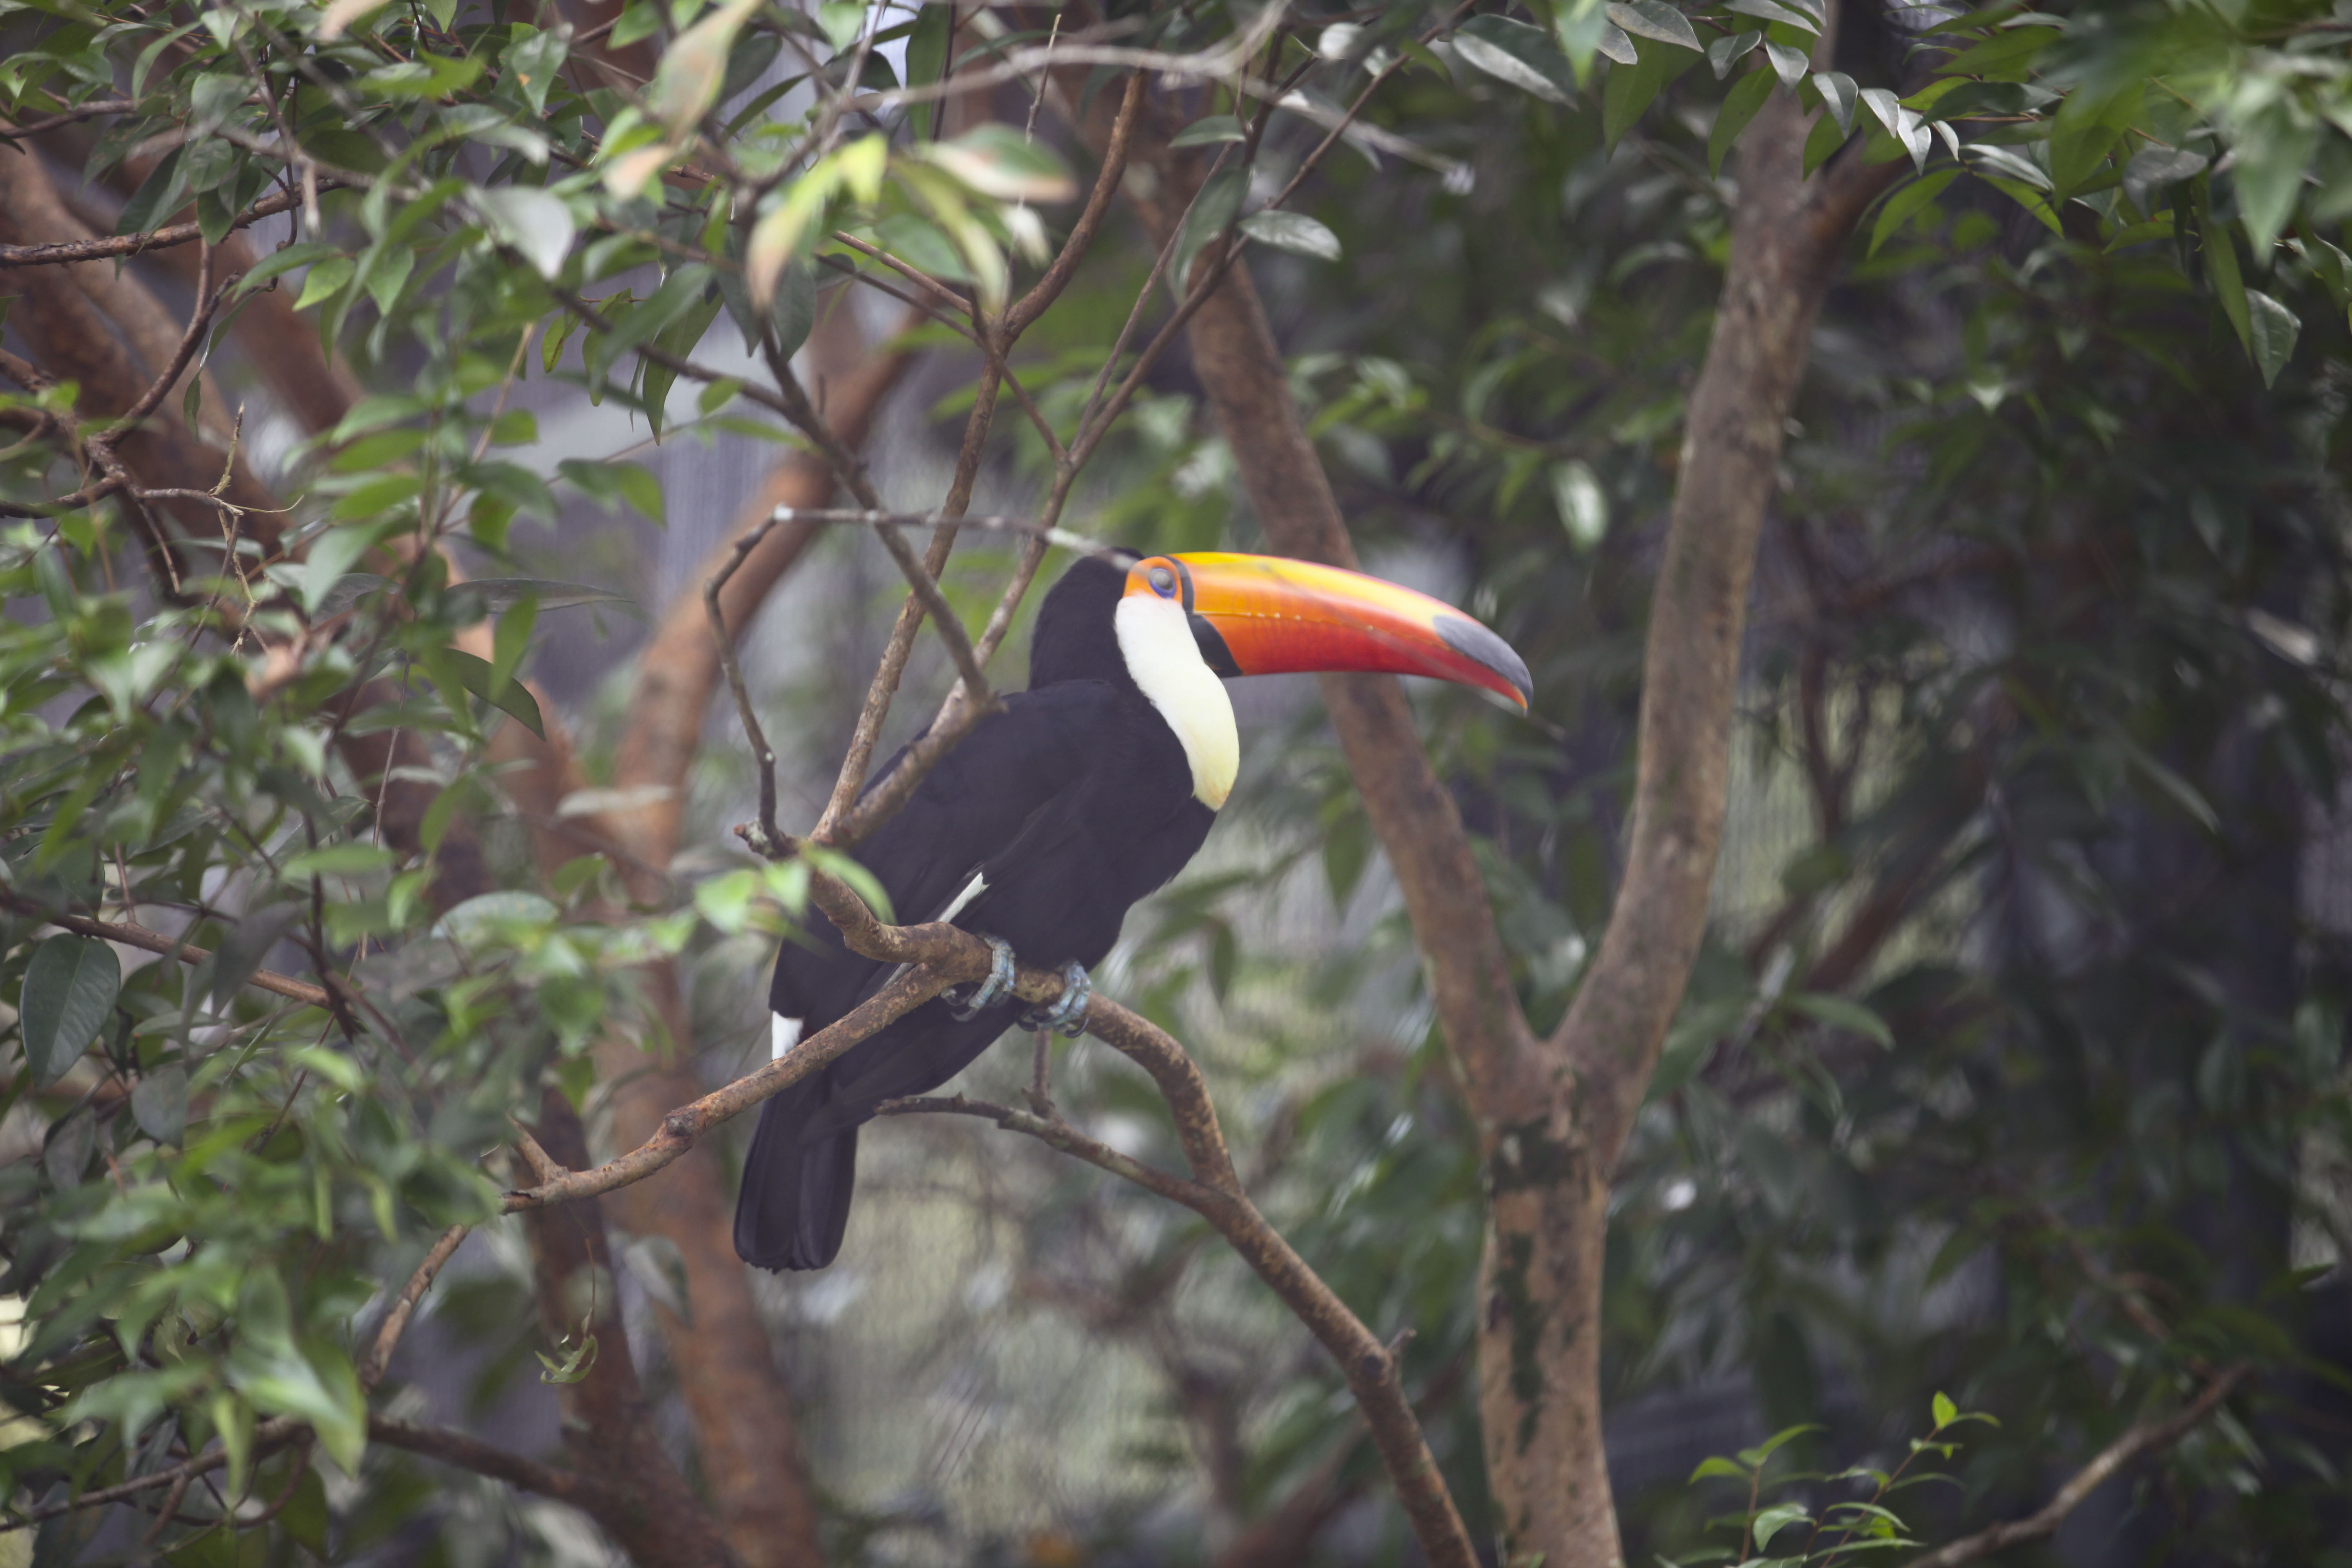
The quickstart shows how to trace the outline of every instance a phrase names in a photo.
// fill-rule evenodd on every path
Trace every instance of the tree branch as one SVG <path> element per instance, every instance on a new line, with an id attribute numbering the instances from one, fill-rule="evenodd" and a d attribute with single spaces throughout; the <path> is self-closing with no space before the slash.
<path id="1" fill-rule="evenodd" d="M 1907 1568 L 1958 1568 L 2019 1544 L 2051 1537 L 2082 1501 L 2140 1456 L 2169 1447 L 2207 1419 L 2248 1373 L 2250 1367 L 2242 1362 L 2216 1375 L 2190 1404 L 2167 1420 L 2137 1422 L 2069 1479 L 2041 1510 L 2022 1520 L 2006 1522 L 1954 1542 L 1911 1562 Z"/>
<path id="2" fill-rule="evenodd" d="M 381 1382 L 415 1308 L 439 1272 L 470 1232 L 470 1226 L 461 1224 L 451 1226 L 436 1242 L 387 1310 L 369 1352 L 358 1370 L 362 1394 L 372 1393 Z"/>
<path id="3" fill-rule="evenodd" d="M 199 241 L 203 237 L 200 226 L 193 221 L 138 233 L 71 241 L 0 245 L 0 269 L 116 258 Z M 231 229 L 242 229 L 260 220 L 289 210 L 300 203 L 299 194 L 281 193 L 262 198 L 232 220 Z M 323 189 L 342 188 L 345 181 L 321 176 L 318 184 Z"/>
<path id="4" fill-rule="evenodd" d="M 370 1440 L 473 1472 L 551 1499 L 581 1505 L 594 1495 L 598 1482 L 576 1471 L 550 1467 L 499 1448 L 459 1431 L 371 1414 L 367 1424 Z"/>
<path id="5" fill-rule="evenodd" d="M 127 921 L 105 921 L 66 911 L 54 910 L 15 893 L 0 890 L 0 905 L 67 931 L 152 952 L 192 965 L 213 957 L 211 951 Z M 333 1004 L 327 990 L 268 970 L 257 970 L 245 981 L 247 985 L 316 1007 L 329 1010 Z"/>

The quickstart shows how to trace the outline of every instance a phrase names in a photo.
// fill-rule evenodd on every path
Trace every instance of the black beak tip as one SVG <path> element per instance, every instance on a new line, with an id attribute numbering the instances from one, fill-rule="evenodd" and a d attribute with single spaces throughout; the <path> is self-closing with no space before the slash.
<path id="1" fill-rule="evenodd" d="M 1522 658 L 1503 638 L 1482 624 L 1460 616 L 1442 616 L 1435 618 L 1434 630 L 1450 648 L 1502 676 L 1519 694 L 1523 709 L 1531 705 L 1533 692 L 1530 675 Z"/>

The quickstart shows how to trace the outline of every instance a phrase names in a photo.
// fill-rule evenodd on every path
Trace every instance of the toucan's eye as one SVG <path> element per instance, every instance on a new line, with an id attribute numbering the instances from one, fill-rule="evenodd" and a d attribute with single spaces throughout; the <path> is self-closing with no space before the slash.
<path id="1" fill-rule="evenodd" d="M 1155 593 L 1164 598 L 1175 596 L 1176 582 L 1173 573 L 1166 566 L 1153 566 L 1149 573 L 1149 580 Z"/>

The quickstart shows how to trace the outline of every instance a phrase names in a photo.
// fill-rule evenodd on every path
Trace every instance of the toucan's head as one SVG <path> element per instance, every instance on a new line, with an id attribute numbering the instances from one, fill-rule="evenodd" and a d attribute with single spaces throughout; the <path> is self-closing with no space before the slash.
<path id="1" fill-rule="evenodd" d="M 1295 560 L 1230 553 L 1190 553 L 1141 559 L 1087 557 L 1076 562 L 1042 605 L 1032 640 L 1032 688 L 1076 679 L 1126 681 L 1150 700 L 1183 746 L 1197 797 L 1214 810 L 1222 806 L 1238 773 L 1238 740 L 1234 713 L 1219 677 L 1313 671 L 1371 671 L 1429 676 L 1478 687 L 1526 710 L 1532 688 L 1523 660 L 1496 634 L 1434 598 L 1364 574 Z"/>
<path id="2" fill-rule="evenodd" d="M 1433 677 L 1483 689 L 1526 711 L 1533 690 L 1526 665 L 1511 647 L 1491 630 L 1429 595 L 1361 574 L 1297 560 L 1236 553 L 1191 553 L 1145 558 L 1128 569 L 1122 596 L 1168 602 L 1182 609 L 1205 664 L 1220 677 L 1310 671 L 1370 671 Z"/>

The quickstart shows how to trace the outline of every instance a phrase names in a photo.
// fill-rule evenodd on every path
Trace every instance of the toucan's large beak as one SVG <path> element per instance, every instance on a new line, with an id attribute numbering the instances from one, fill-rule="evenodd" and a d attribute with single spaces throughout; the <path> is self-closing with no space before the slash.
<path id="1" fill-rule="evenodd" d="M 1426 676 L 1479 687 L 1526 710 L 1533 691 L 1525 662 L 1497 635 L 1440 600 L 1360 573 L 1291 559 L 1234 553 L 1191 553 L 1146 559 L 1130 569 L 1126 592 L 1181 599 L 1208 664 L 1222 676 L 1308 671 L 1371 671 Z"/>

